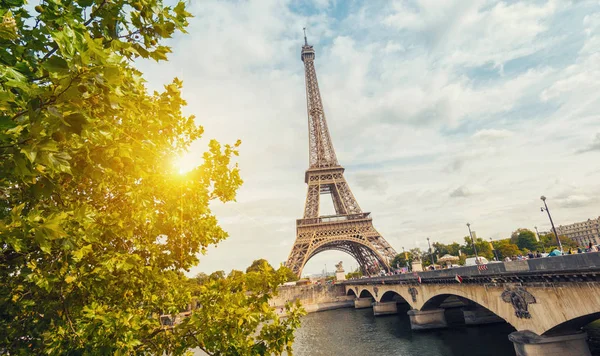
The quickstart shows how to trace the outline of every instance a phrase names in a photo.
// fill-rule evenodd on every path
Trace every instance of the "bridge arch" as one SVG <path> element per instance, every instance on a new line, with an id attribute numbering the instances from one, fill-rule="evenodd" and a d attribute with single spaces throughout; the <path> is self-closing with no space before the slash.
<path id="1" fill-rule="evenodd" d="M 551 328 L 541 335 L 547 336 L 551 336 L 564 334 L 568 334 L 579 331 L 582 328 L 588 324 L 599 319 L 600 319 L 600 312 L 594 312 L 596 313 L 591 313 L 574 318 L 567 321 L 559 324 Z"/>
<path id="2" fill-rule="evenodd" d="M 375 299 L 375 298 L 371 292 L 367 289 L 364 289 L 360 291 L 359 298 L 367 298 L 369 297 Z"/>
<path id="3" fill-rule="evenodd" d="M 403 305 L 408 309 L 412 309 L 413 307 L 411 303 L 406 298 L 396 291 L 392 289 L 385 291 L 381 294 L 379 299 L 378 302 L 395 302 Z"/>
<path id="4" fill-rule="evenodd" d="M 466 306 L 472 303 L 478 304 L 478 303 L 467 298 L 453 294 L 446 293 L 442 294 L 439 294 L 432 297 L 425 302 L 420 309 L 420 310 L 424 311 L 436 309 L 440 308 L 448 299 L 454 297 L 461 302 Z"/>
<path id="5" fill-rule="evenodd" d="M 353 290 L 355 289 L 349 288 L 346 293 L 347 296 L 352 296 L 357 297 L 356 292 Z"/>
<path id="6" fill-rule="evenodd" d="M 438 286 L 432 286 L 435 292 L 428 295 L 420 306 L 419 310 L 424 311 L 433 310 L 437 308 L 447 308 L 448 306 L 444 305 L 449 298 L 453 297 L 464 304 L 464 309 L 478 309 L 485 313 L 492 315 L 505 321 L 516 330 L 521 330 L 520 321 L 529 319 L 525 319 L 515 318 L 515 310 L 510 304 L 503 301 L 501 297 L 502 289 L 495 290 L 487 289 L 485 292 L 480 289 L 483 287 L 478 287 L 450 285 L 442 285 Z"/>

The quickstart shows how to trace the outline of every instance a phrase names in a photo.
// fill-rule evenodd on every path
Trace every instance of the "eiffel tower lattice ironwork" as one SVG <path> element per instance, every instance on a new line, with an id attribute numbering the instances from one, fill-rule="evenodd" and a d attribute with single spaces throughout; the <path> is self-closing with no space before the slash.
<path id="1" fill-rule="evenodd" d="M 350 189 L 344 177 L 344 168 L 338 163 L 327 125 L 314 65 L 315 53 L 313 46 L 308 45 L 305 34 L 305 42 L 301 52 L 301 58 L 304 63 L 305 73 L 309 135 L 309 167 L 305 174 L 305 181 L 308 185 L 308 189 L 303 218 L 297 220 L 296 240 L 286 264 L 293 272 L 300 276 L 305 265 L 312 257 L 326 250 L 339 250 L 349 254 L 355 258 L 364 274 L 371 274 L 390 269 L 390 262 L 396 254 L 394 250 L 374 227 L 369 212 L 363 212 Z M 336 214 L 328 216 L 319 216 L 320 197 L 323 193 L 331 196 Z"/>

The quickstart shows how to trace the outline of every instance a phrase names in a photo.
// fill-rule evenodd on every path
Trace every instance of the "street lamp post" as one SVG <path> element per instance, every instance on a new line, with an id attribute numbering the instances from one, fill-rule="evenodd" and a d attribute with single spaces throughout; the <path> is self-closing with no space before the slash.
<path id="1" fill-rule="evenodd" d="M 403 252 L 404 256 L 407 269 L 408 272 L 410 269 L 408 259 L 407 252 L 406 252 L 404 247 L 402 247 Z"/>
<path id="2" fill-rule="evenodd" d="M 476 259 L 476 264 L 480 264 L 476 247 L 475 242 L 473 239 L 472 234 L 470 227 L 470 223 L 465 224 L 468 226 L 469 231 L 469 235 L 473 246 Z"/>
<path id="3" fill-rule="evenodd" d="M 544 253 L 546 253 L 545 246 L 545 245 L 541 239 L 537 226 L 534 226 L 534 228 L 535 228 L 538 240 L 542 245 Z"/>
<path id="4" fill-rule="evenodd" d="M 432 267 L 435 271 L 434 260 L 433 255 L 430 243 L 430 238 L 428 237 L 427 239 L 428 243 L 430 256 L 431 258 Z"/>
<path id="5" fill-rule="evenodd" d="M 496 257 L 496 261 L 499 261 L 499 259 L 497 251 L 494 247 L 492 243 L 492 239 L 490 236 L 490 244 L 493 250 Z"/>
<path id="6" fill-rule="evenodd" d="M 546 203 L 546 197 L 541 195 L 540 199 L 544 202 L 545 207 L 541 207 L 541 212 L 542 212 L 546 211 L 550 221 L 554 233 L 557 240 L 558 246 L 562 254 L 563 252 L 563 248 L 559 238 L 559 236 L 556 230 L 552 219 L 551 214 Z"/>

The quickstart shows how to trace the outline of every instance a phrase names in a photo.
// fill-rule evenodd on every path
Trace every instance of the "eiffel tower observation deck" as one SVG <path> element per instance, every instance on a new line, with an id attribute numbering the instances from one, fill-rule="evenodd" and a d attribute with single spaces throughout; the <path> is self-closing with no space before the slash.
<path id="1" fill-rule="evenodd" d="M 362 211 L 347 182 L 344 177 L 344 169 L 338 162 L 328 128 L 314 65 L 316 54 L 313 46 L 308 44 L 305 33 L 300 59 L 304 62 L 309 136 L 309 167 L 305 174 L 305 182 L 308 186 L 303 218 L 297 220 L 296 240 L 288 258 L 286 265 L 300 277 L 305 265 L 312 257 L 323 251 L 336 250 L 348 253 L 356 260 L 364 274 L 375 274 L 382 270 L 389 271 L 391 261 L 396 254 L 394 250 L 373 226 L 370 213 Z M 333 201 L 335 215 L 321 216 L 319 210 L 321 195 L 329 195 Z"/>

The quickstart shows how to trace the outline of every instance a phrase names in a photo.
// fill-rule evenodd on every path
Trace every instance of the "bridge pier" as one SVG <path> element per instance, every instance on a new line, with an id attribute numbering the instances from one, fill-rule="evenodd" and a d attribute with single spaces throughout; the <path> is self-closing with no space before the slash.
<path id="1" fill-rule="evenodd" d="M 407 313 L 409 316 L 412 330 L 420 330 L 431 329 L 446 328 L 447 324 L 446 319 L 444 313 L 444 309 L 440 308 L 436 309 L 421 311 L 414 309 L 409 310 Z"/>
<path id="2" fill-rule="evenodd" d="M 371 308 L 373 300 L 374 299 L 370 297 L 366 297 L 364 298 L 356 298 L 354 301 L 354 305 L 355 309 Z"/>
<path id="3" fill-rule="evenodd" d="M 397 314 L 397 306 L 396 301 L 392 301 L 388 302 L 376 302 L 373 306 L 373 312 L 375 316 Z"/>
<path id="4" fill-rule="evenodd" d="M 482 307 L 477 306 L 463 307 L 462 310 L 466 326 L 467 325 L 475 325 L 495 323 L 501 323 L 506 321 L 492 312 Z"/>
<path id="5" fill-rule="evenodd" d="M 540 336 L 530 331 L 527 330 L 514 332 L 509 335 L 509 340 L 513 342 L 517 356 L 592 356 L 587 343 L 587 333 L 581 331 L 571 334 L 552 336 Z"/>

